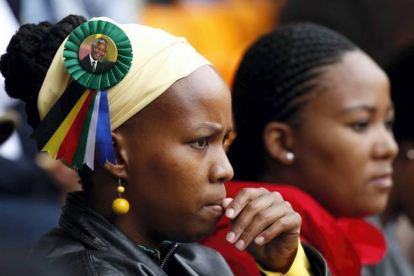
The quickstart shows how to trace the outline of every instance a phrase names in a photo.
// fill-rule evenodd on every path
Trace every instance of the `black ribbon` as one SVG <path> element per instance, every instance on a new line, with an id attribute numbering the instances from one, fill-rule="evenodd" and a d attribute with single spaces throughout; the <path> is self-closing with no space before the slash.
<path id="1" fill-rule="evenodd" d="M 72 81 L 68 87 L 61 96 L 58 100 L 53 106 L 30 137 L 35 140 L 39 151 L 41 151 L 63 122 L 78 101 L 86 90 L 87 89 L 76 81 Z"/>

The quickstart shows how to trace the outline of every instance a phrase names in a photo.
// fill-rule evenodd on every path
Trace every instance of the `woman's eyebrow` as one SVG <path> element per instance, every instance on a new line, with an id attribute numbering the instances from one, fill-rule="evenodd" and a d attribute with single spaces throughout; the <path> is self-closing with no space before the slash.
<path id="1" fill-rule="evenodd" d="M 360 104 L 362 105 L 357 105 L 345 108 L 345 109 L 340 112 L 341 113 L 348 113 L 353 111 L 364 110 L 369 112 L 370 113 L 375 113 L 377 110 L 377 108 L 371 105 L 365 104 Z M 394 109 L 394 106 L 392 102 L 387 108 L 387 112 Z"/>
<path id="2" fill-rule="evenodd" d="M 218 123 L 208 122 L 204 122 L 199 124 L 195 127 L 197 131 L 198 130 L 207 130 L 213 133 L 220 133 L 224 131 L 224 129 L 222 125 Z M 226 133 L 229 133 L 233 131 L 233 127 L 231 126 L 229 126 L 226 131 Z"/>
<path id="3" fill-rule="evenodd" d="M 223 127 L 222 125 L 218 123 L 208 122 L 203 122 L 199 124 L 196 127 L 197 130 L 204 129 L 206 129 L 212 132 L 221 132 L 223 131 Z"/>
<path id="4" fill-rule="evenodd" d="M 365 104 L 361 104 L 363 105 L 357 105 L 349 107 L 346 108 L 339 112 L 342 113 L 347 113 L 355 111 L 364 110 L 369 112 L 372 113 L 376 112 L 376 108 L 374 106 Z"/>

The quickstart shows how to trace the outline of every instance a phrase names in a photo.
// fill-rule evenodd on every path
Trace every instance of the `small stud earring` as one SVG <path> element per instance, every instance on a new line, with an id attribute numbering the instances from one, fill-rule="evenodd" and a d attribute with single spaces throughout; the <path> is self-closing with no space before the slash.
<path id="1" fill-rule="evenodd" d="M 287 160 L 292 161 L 293 161 L 295 157 L 293 153 L 292 152 L 288 152 L 287 154 L 286 152 L 286 156 Z"/>
<path id="2" fill-rule="evenodd" d="M 122 186 L 122 182 L 120 176 L 120 172 L 119 174 L 117 192 L 118 192 L 119 198 L 115 199 L 112 204 L 112 209 L 115 214 L 120 215 L 125 215 L 129 210 L 129 203 L 126 199 L 122 198 L 122 194 L 125 190 L 126 189 Z"/>

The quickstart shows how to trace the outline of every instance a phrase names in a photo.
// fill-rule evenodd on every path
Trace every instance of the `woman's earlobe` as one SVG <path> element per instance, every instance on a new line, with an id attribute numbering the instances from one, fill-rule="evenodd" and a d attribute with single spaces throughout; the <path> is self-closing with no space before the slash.
<path id="1" fill-rule="evenodd" d="M 265 126 L 263 136 L 265 150 L 270 157 L 275 160 L 285 165 L 290 165 L 294 163 L 295 159 L 295 155 L 293 151 L 293 134 L 290 126 L 284 123 L 278 122 L 270 122 Z"/>
<path id="2" fill-rule="evenodd" d="M 120 177 L 123 179 L 127 179 L 127 173 L 125 170 L 125 166 L 127 162 L 127 152 L 126 152 L 124 143 L 125 143 L 121 134 L 114 132 L 112 132 L 112 144 L 113 146 L 116 163 L 117 164 L 112 164 L 111 162 L 107 161 L 105 164 L 104 169 L 112 175 L 116 177 Z"/>

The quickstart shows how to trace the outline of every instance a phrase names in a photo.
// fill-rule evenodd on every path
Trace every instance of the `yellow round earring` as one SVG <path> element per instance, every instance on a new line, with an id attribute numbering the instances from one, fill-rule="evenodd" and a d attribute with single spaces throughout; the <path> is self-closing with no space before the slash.
<path id="1" fill-rule="evenodd" d="M 122 186 L 122 182 L 120 176 L 118 179 L 118 185 L 117 190 L 119 197 L 120 198 L 115 199 L 112 204 L 112 209 L 115 214 L 120 215 L 125 215 L 129 210 L 129 203 L 126 199 L 122 198 L 122 194 L 125 190 L 126 189 Z"/>

